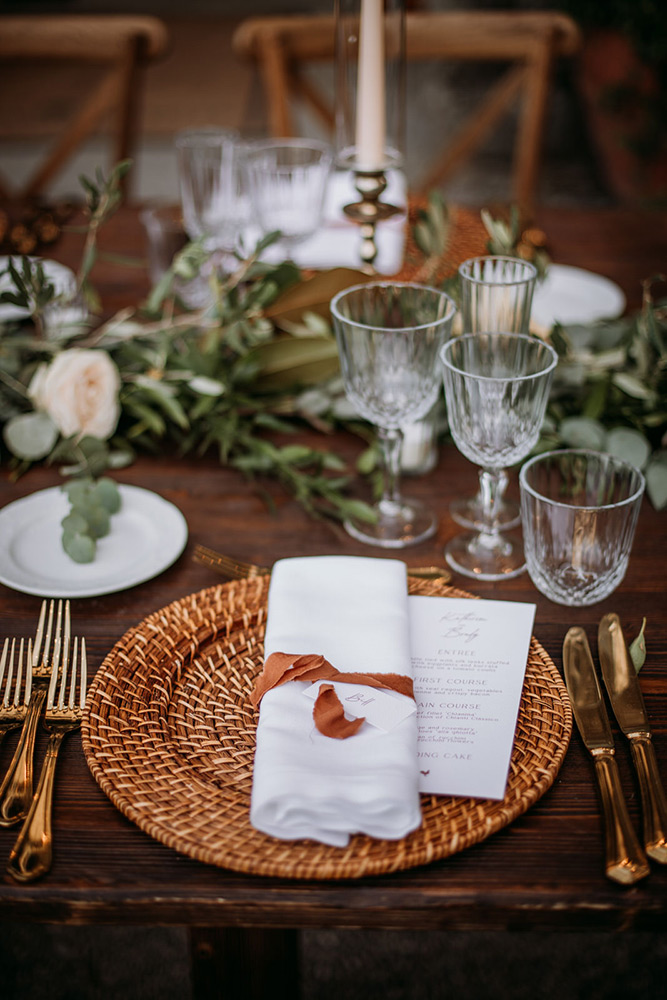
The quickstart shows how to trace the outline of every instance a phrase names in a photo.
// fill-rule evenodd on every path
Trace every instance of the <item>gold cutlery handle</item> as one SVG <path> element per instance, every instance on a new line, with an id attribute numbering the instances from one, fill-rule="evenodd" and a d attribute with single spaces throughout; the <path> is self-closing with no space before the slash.
<path id="1" fill-rule="evenodd" d="M 632 884 L 649 874 L 649 865 L 635 833 L 629 817 L 623 796 L 617 764 L 612 751 L 605 750 L 594 752 L 595 771 L 600 790 L 605 833 L 605 869 L 607 877 L 624 884 Z"/>
<path id="2" fill-rule="evenodd" d="M 12 761 L 0 789 L 0 827 L 9 827 L 21 821 L 28 813 L 33 795 L 33 762 L 37 727 L 43 704 L 47 693 L 46 688 L 33 690 L 20 738 Z"/>
<path id="3" fill-rule="evenodd" d="M 662 864 L 667 864 L 667 800 L 660 776 L 653 744 L 649 734 L 630 735 L 631 750 L 639 782 L 643 821 L 644 845 L 649 857 Z"/>
<path id="4" fill-rule="evenodd" d="M 49 871 L 52 863 L 52 826 L 51 821 L 54 778 L 59 749 L 66 732 L 65 730 L 55 730 L 50 735 L 45 757 L 37 789 L 27 817 L 11 852 L 7 870 L 16 880 L 23 882 L 34 881 Z"/>

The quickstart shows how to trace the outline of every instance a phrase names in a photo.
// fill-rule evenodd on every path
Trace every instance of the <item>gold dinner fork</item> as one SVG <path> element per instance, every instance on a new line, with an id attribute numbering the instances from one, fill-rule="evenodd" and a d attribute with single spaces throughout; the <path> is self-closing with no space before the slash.
<path id="1" fill-rule="evenodd" d="M 263 566 L 236 560 L 205 546 L 198 544 L 193 553 L 193 559 L 199 563 L 213 569 L 229 579 L 243 579 L 271 573 L 270 567 Z M 408 575 L 428 579 L 439 579 L 446 582 L 451 579 L 451 573 L 447 568 L 436 566 L 426 566 L 422 567 L 408 567 Z"/>
<path id="2" fill-rule="evenodd" d="M 55 659 L 52 666 L 47 696 L 44 725 L 50 735 L 38 785 L 25 821 L 10 855 L 7 871 L 16 879 L 23 882 L 33 881 L 45 874 L 51 868 L 53 847 L 51 818 L 55 769 L 61 744 L 67 734 L 80 727 L 85 706 L 87 683 L 87 663 L 85 638 L 74 637 L 70 664 L 63 650 L 60 665 Z"/>
<path id="3" fill-rule="evenodd" d="M 25 718 L 28 710 L 28 702 L 30 698 L 29 666 L 32 653 L 32 642 L 28 639 L 27 652 L 27 659 L 26 682 L 24 687 L 23 678 L 24 638 L 20 638 L 18 657 L 15 674 L 16 639 L 5 638 L 0 659 L 0 692 L 4 681 L 4 693 L 0 702 L 0 744 L 8 732 L 20 726 Z"/>
<path id="4" fill-rule="evenodd" d="M 28 654 L 25 700 L 28 706 L 23 718 L 23 729 L 13 758 L 0 788 L 0 827 L 9 827 L 26 818 L 33 796 L 33 765 L 37 726 L 47 692 L 47 688 L 53 665 L 59 664 L 62 654 L 65 661 L 69 655 L 70 638 L 70 601 L 65 601 L 63 614 L 63 601 L 59 600 L 55 611 L 55 602 L 45 600 L 42 604 L 32 654 Z"/>

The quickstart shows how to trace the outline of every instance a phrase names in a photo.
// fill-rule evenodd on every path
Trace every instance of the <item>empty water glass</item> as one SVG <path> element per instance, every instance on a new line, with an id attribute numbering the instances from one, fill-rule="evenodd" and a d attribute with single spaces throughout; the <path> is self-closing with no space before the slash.
<path id="1" fill-rule="evenodd" d="M 191 240 L 203 239 L 205 248 L 211 251 L 233 251 L 247 216 L 247 205 L 243 197 L 240 159 L 243 147 L 236 131 L 212 127 L 188 130 L 177 133 L 175 141 L 177 154 L 179 181 L 184 224 Z"/>
<path id="2" fill-rule="evenodd" d="M 533 458 L 522 467 L 520 474 L 521 503 L 525 553 L 528 571 L 536 587 L 549 599 L 561 605 L 584 606 L 601 601 L 612 593 L 625 576 L 645 484 L 642 474 L 633 465 L 607 454 L 575 449 L 544 453 Z"/>
<path id="3" fill-rule="evenodd" d="M 462 263 L 459 268 L 462 328 L 464 333 L 497 332 L 528 333 L 532 302 L 538 272 L 532 263 L 516 258 L 496 255 L 472 258 Z M 450 513 L 457 523 L 470 528 L 481 527 L 485 515 L 481 486 L 476 496 L 455 501 L 450 506 Z M 493 512 L 498 530 L 507 530 L 520 524 L 519 505 L 504 497 L 507 484 L 507 475 L 498 484 L 498 499 Z"/>
<path id="4" fill-rule="evenodd" d="M 264 233 L 278 231 L 287 250 L 315 233 L 321 221 L 325 193 L 332 163 L 332 151 L 326 143 L 307 139 L 279 139 L 250 143 L 246 148 L 244 159 L 250 201 L 255 220 Z"/>

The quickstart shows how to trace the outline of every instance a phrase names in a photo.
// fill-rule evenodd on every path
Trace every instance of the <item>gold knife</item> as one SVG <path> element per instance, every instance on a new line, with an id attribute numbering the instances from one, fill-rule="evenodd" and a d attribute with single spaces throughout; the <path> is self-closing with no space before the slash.
<path id="1" fill-rule="evenodd" d="M 660 777 L 647 714 L 637 674 L 627 649 L 618 615 L 613 613 L 604 616 L 600 622 L 598 632 L 598 651 L 604 682 L 619 726 L 630 742 L 632 757 L 638 775 L 643 822 L 644 846 L 649 857 L 662 864 L 667 864 L 667 800 Z"/>
<path id="2" fill-rule="evenodd" d="M 624 800 L 616 761 L 611 730 L 585 632 L 579 627 L 573 627 L 567 632 L 563 647 L 564 674 L 576 722 L 585 745 L 593 757 L 601 799 L 605 833 L 605 869 L 607 877 L 624 884 L 631 884 L 648 875 L 650 868 L 631 823 Z"/>

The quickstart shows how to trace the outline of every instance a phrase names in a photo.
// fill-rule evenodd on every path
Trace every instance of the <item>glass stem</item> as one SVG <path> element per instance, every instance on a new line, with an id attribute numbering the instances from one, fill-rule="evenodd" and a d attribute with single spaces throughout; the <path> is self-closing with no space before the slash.
<path id="1" fill-rule="evenodd" d="M 383 461 L 385 474 L 382 503 L 400 504 L 399 478 L 400 470 L 400 460 L 403 435 L 401 429 L 388 429 L 378 428 L 378 439 Z"/>
<path id="2" fill-rule="evenodd" d="M 482 533 L 494 535 L 498 534 L 497 515 L 508 480 L 507 473 L 503 470 L 482 469 L 479 474 L 480 492 L 482 507 L 482 520 L 483 526 Z"/>

